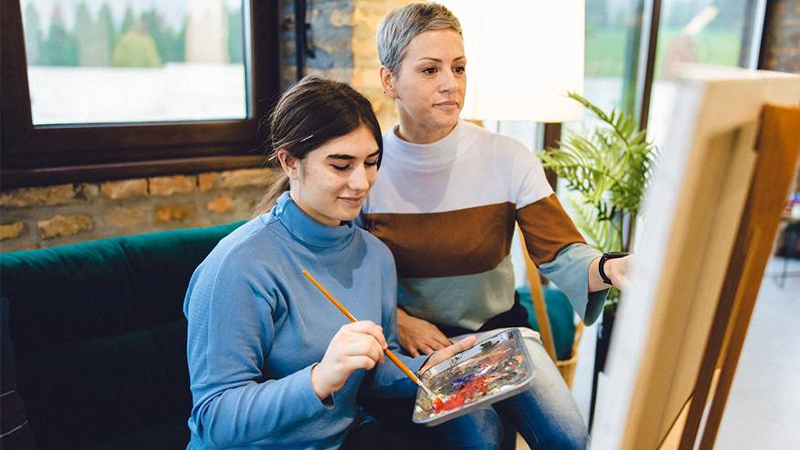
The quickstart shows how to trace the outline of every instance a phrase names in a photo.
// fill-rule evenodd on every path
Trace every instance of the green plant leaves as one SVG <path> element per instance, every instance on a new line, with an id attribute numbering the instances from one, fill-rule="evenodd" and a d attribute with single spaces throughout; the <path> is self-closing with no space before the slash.
<path id="1" fill-rule="evenodd" d="M 639 129 L 636 119 L 614 108 L 608 114 L 577 93 L 571 92 L 567 95 L 583 105 L 601 120 L 602 124 L 586 134 L 569 133 L 558 148 L 551 148 L 538 154 L 545 168 L 553 169 L 560 178 L 565 180 L 569 189 L 579 193 L 580 200 L 569 199 L 576 216 L 574 219 L 578 227 L 597 248 L 603 251 L 630 250 L 630 233 L 626 234 L 624 224 L 633 229 L 637 215 L 641 208 L 641 202 L 651 177 L 658 151 L 654 144 L 646 141 L 646 132 Z"/>

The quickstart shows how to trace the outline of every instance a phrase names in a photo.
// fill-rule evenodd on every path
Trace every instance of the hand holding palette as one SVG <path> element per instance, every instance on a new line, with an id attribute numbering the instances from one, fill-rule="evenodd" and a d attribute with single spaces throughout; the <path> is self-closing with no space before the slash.
<path id="1" fill-rule="evenodd" d="M 432 426 L 509 397 L 526 390 L 530 385 L 534 375 L 533 365 L 522 336 L 518 329 L 509 329 L 478 343 L 470 349 L 458 354 L 426 371 L 420 378 L 436 396 L 432 398 L 423 391 L 418 392 L 413 418 L 414 422 Z"/>

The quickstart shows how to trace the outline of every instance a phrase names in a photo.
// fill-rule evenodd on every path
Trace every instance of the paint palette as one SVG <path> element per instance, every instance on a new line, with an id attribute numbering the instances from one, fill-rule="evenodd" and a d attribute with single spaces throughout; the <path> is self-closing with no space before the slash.
<path id="1" fill-rule="evenodd" d="M 414 422 L 432 426 L 454 418 L 476 409 L 504 399 L 526 390 L 534 377 L 533 365 L 522 335 L 518 329 L 512 328 L 481 341 L 471 348 L 458 354 L 426 371 L 420 378 L 438 397 L 432 400 L 422 389 L 418 391 L 413 417 Z"/>

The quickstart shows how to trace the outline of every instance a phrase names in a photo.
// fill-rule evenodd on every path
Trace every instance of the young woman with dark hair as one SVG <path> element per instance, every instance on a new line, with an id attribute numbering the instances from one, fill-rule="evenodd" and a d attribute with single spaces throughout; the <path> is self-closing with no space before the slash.
<path id="1" fill-rule="evenodd" d="M 191 433 L 190 449 L 240 448 L 307 449 L 400 448 L 399 442 L 413 442 L 413 436 L 399 437 L 369 418 L 356 403 L 356 395 L 399 397 L 414 395 L 417 388 L 392 362 L 384 363 L 383 349 L 400 350 L 396 340 L 396 271 L 390 251 L 376 238 L 352 224 L 375 180 L 382 153 L 381 132 L 369 101 L 345 84 L 308 76 L 282 96 L 271 116 L 269 148 L 282 167 L 283 176 L 267 194 L 262 205 L 269 208 L 224 238 L 197 268 L 190 281 L 183 308 L 188 321 L 188 358 L 193 404 L 189 425 Z M 474 339 L 447 347 L 429 357 L 401 357 L 412 370 L 421 371 L 472 345 Z M 350 324 L 300 272 L 305 268 L 361 321 Z M 488 444 L 464 434 L 469 445 L 460 446 L 458 438 L 448 440 L 459 448 L 495 448 L 498 428 L 472 429 L 487 433 Z M 474 420 L 466 415 L 441 428 L 442 433 L 450 427 Z"/>

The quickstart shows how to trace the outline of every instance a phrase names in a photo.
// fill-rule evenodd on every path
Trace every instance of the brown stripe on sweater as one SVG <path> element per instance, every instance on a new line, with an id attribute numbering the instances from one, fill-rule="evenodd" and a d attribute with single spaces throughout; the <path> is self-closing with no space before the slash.
<path id="1" fill-rule="evenodd" d="M 515 206 L 509 202 L 450 211 L 431 213 L 380 213 L 366 214 L 364 222 L 367 229 L 385 243 L 391 250 L 395 258 L 399 277 L 422 278 L 468 275 L 485 272 L 497 267 L 509 253 L 514 230 Z"/>
<path id="2" fill-rule="evenodd" d="M 584 239 L 568 215 L 563 208 L 555 194 L 551 195 L 536 202 L 517 210 L 517 221 L 524 235 L 527 249 L 532 259 L 537 266 L 552 261 L 560 250 L 573 243 L 585 243 Z"/>

